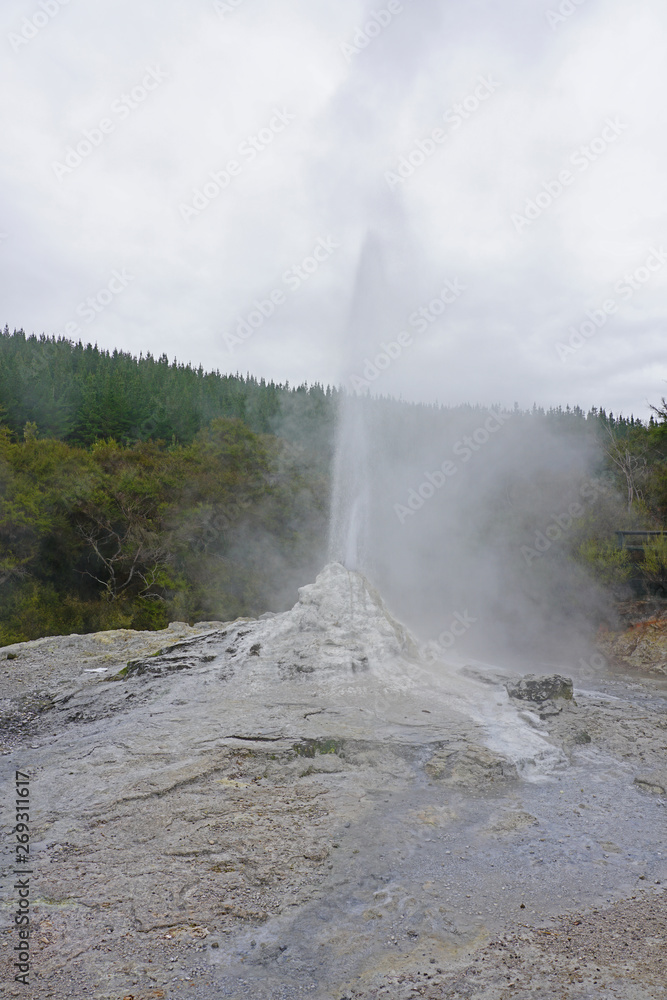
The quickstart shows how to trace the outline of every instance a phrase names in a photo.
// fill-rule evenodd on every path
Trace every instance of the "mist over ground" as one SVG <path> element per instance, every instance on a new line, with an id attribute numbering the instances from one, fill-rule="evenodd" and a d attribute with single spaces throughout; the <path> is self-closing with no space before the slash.
<path id="1" fill-rule="evenodd" d="M 518 655 L 540 662 L 569 659 L 585 652 L 592 632 L 600 622 L 613 617 L 609 597 L 571 557 L 586 525 L 597 519 L 607 522 L 601 508 L 609 505 L 621 524 L 627 515 L 612 483 L 600 478 L 604 458 L 597 435 L 583 422 L 555 421 L 489 400 L 487 406 L 437 407 L 404 407 L 381 395 L 388 370 L 401 368 L 404 354 L 414 349 L 416 331 L 437 322 L 448 328 L 447 313 L 467 291 L 457 278 L 444 280 L 437 294 L 409 316 L 404 311 L 415 276 L 406 253 L 404 220 L 396 215 L 383 218 L 382 229 L 370 229 L 362 247 L 342 341 L 341 381 L 346 390 L 339 400 L 337 446 L 333 470 L 330 554 L 352 569 L 367 573 L 397 613 L 423 637 L 437 640 L 442 654 Z M 474 398 L 476 378 L 486 365 L 483 357 L 460 374 Z"/>
<path id="2" fill-rule="evenodd" d="M 421 638 L 437 640 L 444 658 L 450 653 L 490 658 L 520 654 L 539 663 L 582 656 L 597 625 L 613 621 L 612 597 L 571 557 L 594 521 L 605 531 L 616 522 L 624 525 L 627 513 L 612 481 L 601 473 L 601 455 L 594 437 L 573 426 L 569 433 L 544 417 L 493 408 L 464 408 L 455 411 L 405 412 L 388 401 L 350 400 L 348 405 L 365 411 L 366 508 L 368 516 L 360 547 L 359 568 L 376 585 L 398 617 L 410 625 Z"/>

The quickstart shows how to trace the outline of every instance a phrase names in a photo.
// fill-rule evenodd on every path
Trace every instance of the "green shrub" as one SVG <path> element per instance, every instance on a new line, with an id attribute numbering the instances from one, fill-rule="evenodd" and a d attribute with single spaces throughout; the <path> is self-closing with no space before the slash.
<path id="1" fill-rule="evenodd" d="M 649 540 L 644 546 L 643 561 L 639 564 L 642 572 L 649 581 L 656 582 L 664 582 L 667 578 L 667 535 L 655 539 Z"/>
<path id="2" fill-rule="evenodd" d="M 577 559 L 595 580 L 604 586 L 613 587 L 623 586 L 632 576 L 633 566 L 627 550 L 619 547 L 615 542 L 608 540 L 587 539 L 580 544 L 576 552 Z"/>
<path id="3" fill-rule="evenodd" d="M 170 617 L 166 603 L 160 600 L 152 600 L 145 598 L 138 598 L 133 605 L 131 623 L 128 627 L 141 631 L 157 631 L 165 628 L 169 625 Z"/>

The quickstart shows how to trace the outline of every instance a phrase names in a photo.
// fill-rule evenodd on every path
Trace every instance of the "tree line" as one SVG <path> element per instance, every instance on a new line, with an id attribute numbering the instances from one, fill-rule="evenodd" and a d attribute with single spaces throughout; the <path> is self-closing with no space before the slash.
<path id="1" fill-rule="evenodd" d="M 158 629 L 173 621 L 227 620 L 291 606 L 298 586 L 312 579 L 325 561 L 331 466 L 337 409 L 345 389 L 317 385 L 293 387 L 247 376 L 223 374 L 160 358 L 132 354 L 6 329 L 0 335 L 0 645 L 46 635 L 124 627 Z M 597 474 L 613 485 L 620 499 L 613 523 L 592 525 L 573 555 L 603 582 L 612 586 L 630 575 L 627 563 L 613 548 L 614 528 L 661 528 L 667 520 L 667 406 L 664 400 L 648 421 L 569 406 L 513 412 L 516 421 L 548 424 L 568 434 L 594 440 L 601 456 Z M 370 405 L 416 433 L 433 429 L 464 411 L 484 408 L 412 404 L 380 397 Z"/>

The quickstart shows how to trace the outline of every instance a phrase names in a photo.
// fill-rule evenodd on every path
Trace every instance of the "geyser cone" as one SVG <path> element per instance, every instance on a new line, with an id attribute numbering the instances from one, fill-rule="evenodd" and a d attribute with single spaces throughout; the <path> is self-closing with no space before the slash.
<path id="1" fill-rule="evenodd" d="M 403 688 L 410 672 L 408 664 L 415 665 L 419 658 L 417 644 L 406 628 L 391 615 L 379 595 L 362 575 L 335 562 L 327 565 L 312 584 L 300 588 L 298 601 L 291 610 L 263 623 L 264 641 L 272 653 L 272 658 L 283 662 L 283 669 L 294 678 L 309 672 L 320 683 L 332 680 L 336 683 L 362 676 Z"/>

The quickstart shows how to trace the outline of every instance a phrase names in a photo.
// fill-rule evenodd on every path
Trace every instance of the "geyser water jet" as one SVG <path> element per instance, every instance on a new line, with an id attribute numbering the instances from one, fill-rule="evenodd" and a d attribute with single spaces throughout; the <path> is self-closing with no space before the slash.
<path id="1" fill-rule="evenodd" d="M 370 512 L 370 481 L 367 415 L 368 403 L 365 397 L 350 389 L 350 378 L 361 370 L 365 356 L 371 348 L 383 335 L 383 305 L 387 303 L 386 284 L 379 236 L 370 231 L 365 238 L 358 264 L 347 326 L 343 340 L 343 366 L 344 391 L 339 404 L 333 475 L 332 501 L 330 517 L 329 562 L 341 562 L 347 569 L 365 572 L 368 565 L 368 531 Z"/>
<path id="2" fill-rule="evenodd" d="M 366 540 L 369 511 L 369 494 L 367 438 L 363 408 L 364 400 L 353 396 L 342 398 L 338 416 L 337 439 L 333 473 L 333 488 L 330 521 L 329 562 L 339 562 L 349 570 L 363 571 L 366 560 Z"/>

